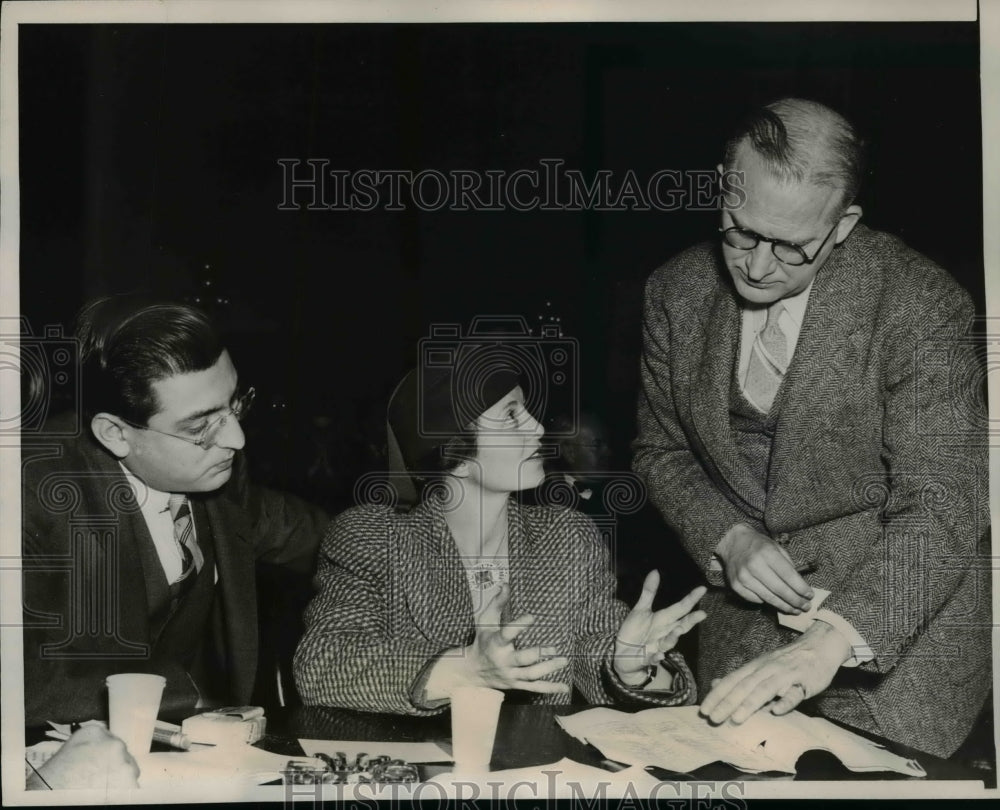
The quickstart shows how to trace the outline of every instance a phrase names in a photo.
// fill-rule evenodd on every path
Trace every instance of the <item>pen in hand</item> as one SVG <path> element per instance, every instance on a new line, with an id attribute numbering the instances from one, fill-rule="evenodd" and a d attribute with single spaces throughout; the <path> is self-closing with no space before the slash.
<path id="1" fill-rule="evenodd" d="M 189 736 L 183 733 L 180 727 L 163 721 L 156 721 L 153 732 L 152 740 L 182 750 L 190 750 L 191 744 Z M 46 736 L 56 740 L 65 741 L 85 724 L 73 723 L 67 726 L 59 726 L 49 721 L 49 724 L 53 726 L 52 730 L 46 731 Z"/>

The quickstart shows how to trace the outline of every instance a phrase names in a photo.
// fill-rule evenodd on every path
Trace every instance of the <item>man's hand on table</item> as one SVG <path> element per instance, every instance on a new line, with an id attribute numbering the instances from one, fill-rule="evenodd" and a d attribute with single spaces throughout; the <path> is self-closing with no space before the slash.
<path id="1" fill-rule="evenodd" d="M 707 589 L 698 586 L 680 601 L 666 608 L 653 612 L 652 605 L 660 583 L 659 573 L 655 570 L 648 573 L 640 596 L 633 609 L 623 621 L 617 633 L 614 648 L 613 667 L 620 680 L 627 685 L 637 685 L 646 678 L 650 666 L 661 662 L 667 652 L 673 649 L 680 637 L 706 617 L 705 611 L 692 611 Z"/>
<path id="2" fill-rule="evenodd" d="M 727 581 L 734 592 L 748 601 L 755 603 L 766 603 L 785 613 L 796 614 L 808 610 L 814 594 L 813 590 L 797 571 L 793 562 L 785 550 L 771 538 L 744 524 L 735 524 L 725 535 L 716 549 L 716 555 L 721 561 Z"/>
<path id="3" fill-rule="evenodd" d="M 477 619 L 476 637 L 470 646 L 460 650 L 452 650 L 439 658 L 429 676 L 425 690 L 427 697 L 432 700 L 449 697 L 453 689 L 459 686 L 484 686 L 502 690 L 515 689 L 549 694 L 570 692 L 570 687 L 567 683 L 549 681 L 541 679 L 566 667 L 570 662 L 553 647 L 537 647 L 517 648 L 514 642 L 521 633 L 534 623 L 534 616 L 522 615 L 506 625 L 501 624 L 501 613 L 510 596 L 509 586 L 505 584 L 485 607 Z"/>
<path id="4" fill-rule="evenodd" d="M 26 784 L 27 790 L 44 789 L 81 789 L 136 788 L 140 770 L 120 739 L 110 734 L 103 724 L 91 720 L 70 736 L 58 751 L 38 769 L 38 773 L 30 776 Z"/>
<path id="5" fill-rule="evenodd" d="M 716 682 L 701 704 L 700 713 L 715 724 L 729 720 L 739 725 L 762 707 L 768 706 L 773 715 L 781 715 L 790 712 L 803 700 L 821 693 L 831 682 L 840 666 L 851 656 L 851 646 L 847 639 L 828 623 L 818 620 L 792 643 L 758 657 Z"/>

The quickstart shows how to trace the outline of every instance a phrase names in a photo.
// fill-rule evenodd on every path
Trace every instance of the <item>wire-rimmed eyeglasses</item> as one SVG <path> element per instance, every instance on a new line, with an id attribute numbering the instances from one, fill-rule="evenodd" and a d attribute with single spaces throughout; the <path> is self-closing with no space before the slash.
<path id="1" fill-rule="evenodd" d="M 123 420 L 133 427 L 138 429 L 151 431 L 163 435 L 178 439 L 206 450 L 214 446 L 221 432 L 225 427 L 230 417 L 234 417 L 238 421 L 242 421 L 250 410 L 255 397 L 255 388 L 251 387 L 225 412 L 209 423 L 194 437 L 165 432 L 146 425 L 139 425 L 127 420 Z"/>

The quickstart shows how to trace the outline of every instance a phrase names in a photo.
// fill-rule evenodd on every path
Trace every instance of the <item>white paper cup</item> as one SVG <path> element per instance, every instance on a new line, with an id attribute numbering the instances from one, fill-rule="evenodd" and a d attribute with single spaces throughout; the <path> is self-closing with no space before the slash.
<path id="1" fill-rule="evenodd" d="M 488 772 L 492 754 L 501 704 L 505 698 L 502 691 L 484 687 L 458 687 L 452 692 L 451 701 L 452 745 L 455 764 L 454 770 L 456 774 L 470 774 Z"/>
<path id="2" fill-rule="evenodd" d="M 109 700 L 109 729 L 112 734 L 120 738 L 134 757 L 150 752 L 153 732 L 166 679 L 160 675 L 127 673 L 112 675 L 106 678 Z"/>

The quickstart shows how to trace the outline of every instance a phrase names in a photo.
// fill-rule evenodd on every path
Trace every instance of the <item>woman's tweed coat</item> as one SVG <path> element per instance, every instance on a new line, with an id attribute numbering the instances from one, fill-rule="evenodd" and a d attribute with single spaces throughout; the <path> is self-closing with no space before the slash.
<path id="1" fill-rule="evenodd" d="M 318 593 L 305 613 L 306 631 L 295 656 L 295 681 L 305 703 L 393 713 L 430 714 L 445 707 L 413 702 L 428 668 L 444 650 L 469 645 L 474 637 L 473 604 L 464 568 L 447 525 L 439 498 L 431 497 L 405 515 L 385 506 L 359 506 L 345 511 L 332 522 L 322 546 L 317 577 Z M 574 684 L 591 704 L 630 700 L 651 705 L 674 705 L 694 702 L 693 679 L 679 653 L 671 652 L 667 661 L 675 675 L 671 693 L 628 691 L 612 676 L 608 662 L 615 634 L 628 609 L 614 598 L 615 583 L 607 550 L 589 517 L 564 508 L 522 506 L 509 501 L 510 599 L 502 615 L 503 623 L 528 613 L 537 620 L 518 637 L 517 646 L 552 645 L 571 660 L 569 666 L 547 678 Z M 522 693 L 535 703 L 568 703 L 571 696 Z"/>

